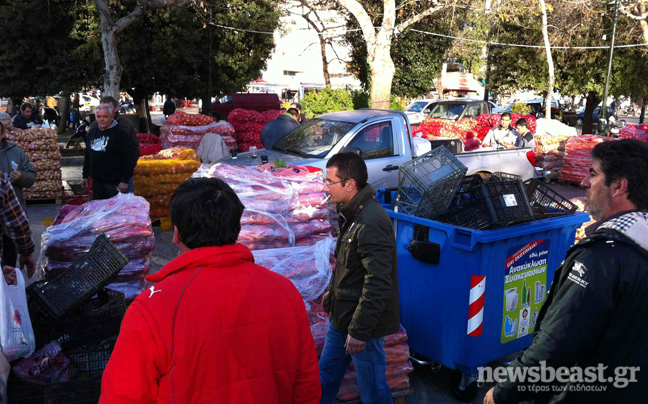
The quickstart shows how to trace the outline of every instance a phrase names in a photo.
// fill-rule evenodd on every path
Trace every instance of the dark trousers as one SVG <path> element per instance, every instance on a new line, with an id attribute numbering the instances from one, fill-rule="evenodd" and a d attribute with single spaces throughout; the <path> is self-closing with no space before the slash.
<path id="1" fill-rule="evenodd" d="M 2 249 L 3 247 L 2 256 L 2 266 L 6 265 L 16 267 L 17 261 L 17 252 L 16 247 L 12 239 L 6 235 L 2 235 Z"/>
<path id="2" fill-rule="evenodd" d="M 96 200 L 104 199 L 108 199 L 115 196 L 119 193 L 117 186 L 117 184 L 112 184 L 100 183 L 94 180 L 93 185 L 93 199 Z"/>

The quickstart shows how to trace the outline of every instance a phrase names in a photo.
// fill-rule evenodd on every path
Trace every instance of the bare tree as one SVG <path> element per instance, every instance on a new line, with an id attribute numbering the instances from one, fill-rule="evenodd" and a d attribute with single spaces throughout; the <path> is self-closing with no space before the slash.
<path id="1" fill-rule="evenodd" d="M 311 9 L 333 9 L 337 6 L 341 7 L 354 16 L 358 23 L 367 46 L 367 59 L 371 73 L 371 87 L 370 96 L 372 108 L 389 109 L 391 93 L 391 88 L 395 72 L 395 67 L 390 53 L 392 44 L 396 37 L 416 23 L 431 15 L 445 7 L 449 6 L 451 0 L 413 0 L 404 2 L 399 8 L 398 15 L 400 22 L 397 24 L 397 13 L 396 0 L 384 0 L 383 6 L 382 21 L 380 27 L 375 27 L 367 8 L 362 5 L 359 0 L 304 0 L 309 2 Z"/>
<path id="2" fill-rule="evenodd" d="M 167 7 L 170 8 L 179 7 L 189 3 L 192 0 L 137 0 L 135 8 L 125 16 L 120 18 L 116 18 L 111 11 L 110 6 L 112 3 L 119 4 L 119 0 L 94 0 L 100 14 L 100 30 L 102 37 L 102 46 L 104 54 L 105 67 L 104 82 L 104 94 L 119 99 L 120 83 L 122 71 L 117 50 L 119 34 L 131 25 L 142 18 L 148 10 Z"/>
<path id="3" fill-rule="evenodd" d="M 317 10 L 310 8 L 308 3 L 304 0 L 299 0 L 303 11 L 299 14 L 317 34 L 319 43 L 323 69 L 323 74 L 326 87 L 331 87 L 331 76 L 329 72 L 329 66 L 332 61 L 337 60 L 342 61 L 335 48 L 336 40 L 342 37 L 342 35 L 333 33 L 333 30 L 346 27 L 343 25 L 334 26 L 335 21 L 331 18 L 323 18 Z M 335 58 L 329 59 L 327 55 L 327 45 L 335 55 Z"/>
<path id="4" fill-rule="evenodd" d="M 546 109 L 545 116 L 547 119 L 551 119 L 551 114 L 552 100 L 555 82 L 555 73 L 550 41 L 549 42 L 548 27 L 547 8 L 544 0 L 539 0 L 542 16 L 542 30 L 544 43 L 548 66 L 549 78 L 547 93 L 545 102 L 546 104 Z"/>

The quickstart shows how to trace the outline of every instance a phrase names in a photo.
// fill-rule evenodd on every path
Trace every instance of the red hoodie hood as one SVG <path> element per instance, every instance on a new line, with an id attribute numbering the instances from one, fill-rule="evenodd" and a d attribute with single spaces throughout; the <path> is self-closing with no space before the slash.
<path id="1" fill-rule="evenodd" d="M 249 248 L 241 244 L 233 244 L 220 247 L 202 247 L 191 250 L 181 255 L 167 264 L 158 272 L 145 277 L 147 281 L 156 283 L 161 281 L 173 274 L 182 271 L 202 266 L 207 267 L 229 267 L 239 265 L 247 262 L 254 263 L 254 257 Z"/>

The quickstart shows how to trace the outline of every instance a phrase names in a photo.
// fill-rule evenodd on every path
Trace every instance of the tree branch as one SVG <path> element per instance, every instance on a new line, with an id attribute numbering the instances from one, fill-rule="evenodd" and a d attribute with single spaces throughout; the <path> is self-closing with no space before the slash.
<path id="1" fill-rule="evenodd" d="M 359 24 L 368 47 L 372 47 L 375 43 L 376 35 L 375 29 L 372 21 L 369 15 L 361 4 L 355 0 L 337 0 L 338 4 L 346 9 L 355 17 Z"/>
<path id="2" fill-rule="evenodd" d="M 435 4 L 435 6 L 431 7 L 412 17 L 404 21 L 397 26 L 395 30 L 395 34 L 397 35 L 405 30 L 412 25 L 420 21 L 424 18 L 431 15 L 444 7 L 443 5 Z"/>
<path id="3" fill-rule="evenodd" d="M 109 26 L 112 26 L 114 23 L 107 0 L 95 0 L 95 2 L 99 11 L 101 18 L 106 21 Z"/>

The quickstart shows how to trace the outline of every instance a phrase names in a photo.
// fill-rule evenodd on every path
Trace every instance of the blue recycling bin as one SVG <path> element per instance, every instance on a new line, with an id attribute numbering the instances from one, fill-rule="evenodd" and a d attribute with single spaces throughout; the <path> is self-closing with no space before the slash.
<path id="1" fill-rule="evenodd" d="M 401 322 L 407 331 L 410 348 L 421 356 L 470 375 L 477 375 L 477 368 L 525 348 L 531 344 L 539 310 L 546 299 L 556 270 L 564 259 L 568 248 L 574 243 L 576 230 L 589 219 L 589 215 L 581 213 L 526 223 L 493 230 L 472 230 L 396 212 L 385 205 L 395 227 L 399 270 L 400 313 Z M 377 192 L 377 199 L 384 203 L 385 191 Z"/>

